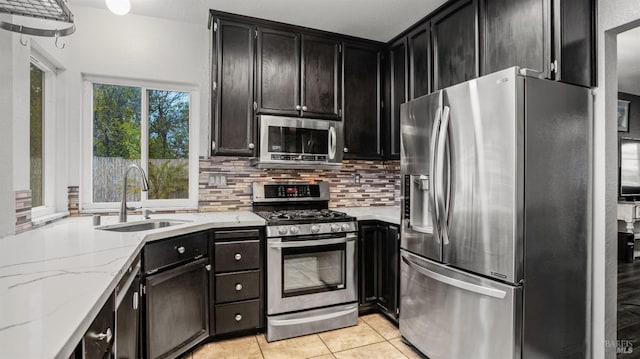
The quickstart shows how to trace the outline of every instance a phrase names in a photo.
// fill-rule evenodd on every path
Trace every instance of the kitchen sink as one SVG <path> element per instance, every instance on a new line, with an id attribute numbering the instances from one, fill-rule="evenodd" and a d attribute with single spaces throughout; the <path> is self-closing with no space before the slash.
<path id="1" fill-rule="evenodd" d="M 120 232 L 135 232 L 163 228 L 171 226 L 178 225 L 190 222 L 185 220 L 152 219 L 153 220 L 147 220 L 109 225 L 98 227 L 96 229 L 109 231 Z"/>

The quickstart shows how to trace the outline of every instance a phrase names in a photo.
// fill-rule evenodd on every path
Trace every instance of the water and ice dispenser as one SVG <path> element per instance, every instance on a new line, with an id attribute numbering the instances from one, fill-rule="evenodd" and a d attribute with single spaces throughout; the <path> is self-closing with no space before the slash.
<path id="1" fill-rule="evenodd" d="M 430 211 L 430 190 L 429 175 L 405 175 L 404 182 L 405 189 L 404 214 L 405 222 L 407 226 L 415 231 L 427 234 L 432 234 L 433 230 L 432 215 Z"/>

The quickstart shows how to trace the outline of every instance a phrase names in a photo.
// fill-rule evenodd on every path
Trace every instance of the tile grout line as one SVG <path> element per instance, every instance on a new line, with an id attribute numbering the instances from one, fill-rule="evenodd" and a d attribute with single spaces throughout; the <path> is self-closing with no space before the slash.
<path id="1" fill-rule="evenodd" d="M 257 337 L 258 335 L 262 335 L 261 334 L 258 334 L 254 335 L 254 340 L 256 341 L 256 345 L 257 344 L 260 351 L 260 353 L 263 359 L 265 359 L 265 358 L 264 354 Z"/>

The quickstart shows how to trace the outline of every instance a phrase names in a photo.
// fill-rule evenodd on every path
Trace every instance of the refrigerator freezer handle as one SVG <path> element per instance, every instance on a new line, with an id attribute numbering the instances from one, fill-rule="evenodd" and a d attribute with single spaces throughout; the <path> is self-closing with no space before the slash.
<path id="1" fill-rule="evenodd" d="M 506 296 L 506 292 L 498 289 L 483 286 L 470 283 L 440 274 L 423 267 L 416 263 L 406 256 L 402 255 L 402 260 L 410 267 L 419 273 L 442 283 L 468 291 L 487 296 L 502 299 Z"/>

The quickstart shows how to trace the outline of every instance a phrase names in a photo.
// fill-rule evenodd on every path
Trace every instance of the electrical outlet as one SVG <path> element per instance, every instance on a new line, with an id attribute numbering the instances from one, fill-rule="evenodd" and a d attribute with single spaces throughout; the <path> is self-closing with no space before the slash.
<path id="1" fill-rule="evenodd" d="M 361 180 L 361 175 L 358 173 L 354 173 L 353 176 L 353 184 L 360 184 Z"/>
<path id="2" fill-rule="evenodd" d="M 208 181 L 208 185 L 211 186 L 226 186 L 227 184 L 227 178 L 225 175 L 221 174 L 210 173 L 209 176 Z"/>

